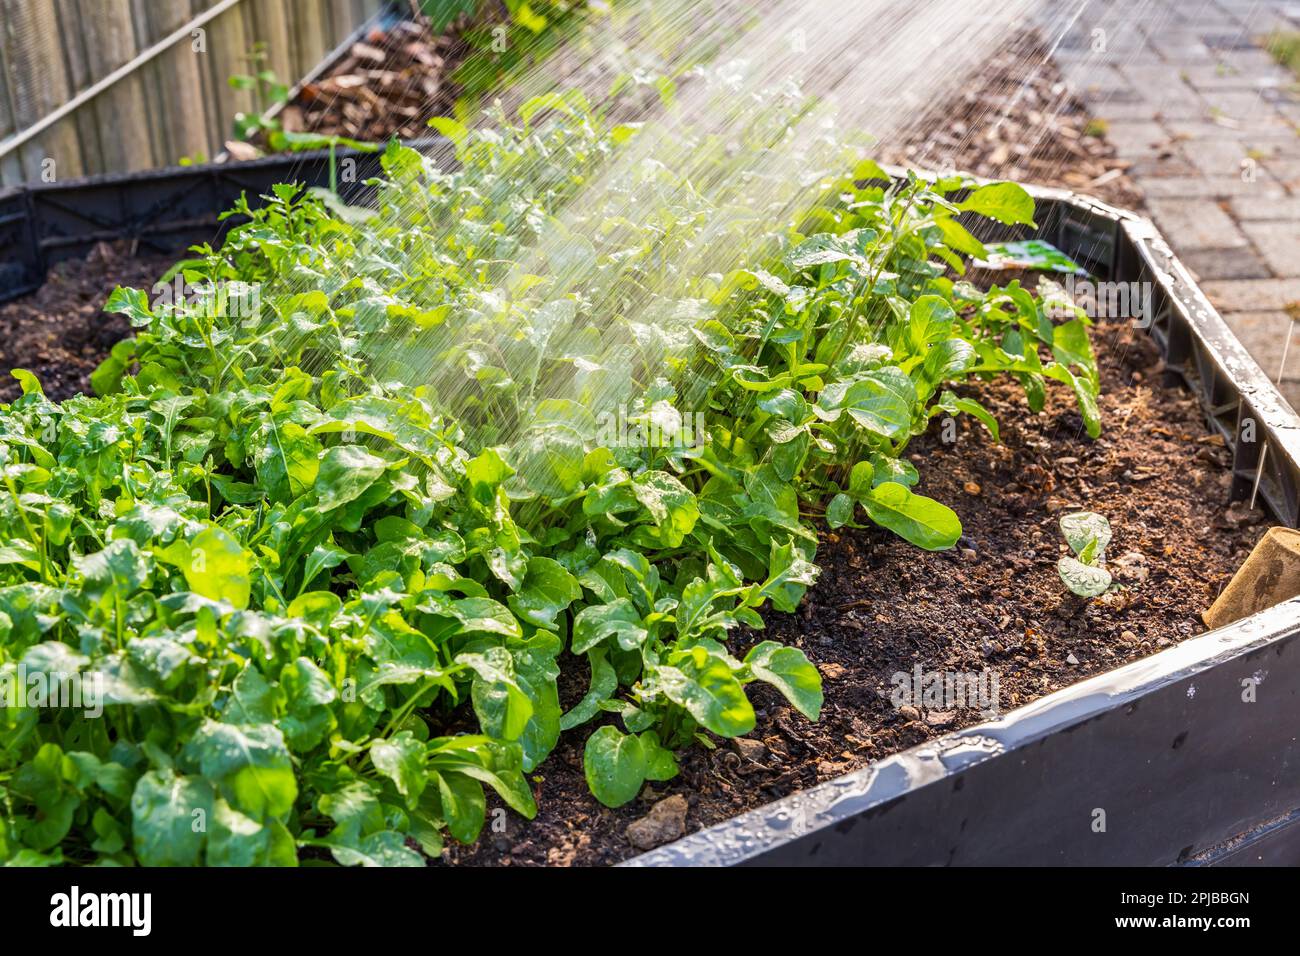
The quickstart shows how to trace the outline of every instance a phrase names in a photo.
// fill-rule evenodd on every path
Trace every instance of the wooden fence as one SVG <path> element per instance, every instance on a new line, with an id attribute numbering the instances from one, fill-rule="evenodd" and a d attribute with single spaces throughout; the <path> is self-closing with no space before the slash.
<path id="1" fill-rule="evenodd" d="M 228 77 L 251 71 L 248 55 L 256 42 L 265 43 L 270 67 L 284 83 L 296 83 L 382 6 L 380 0 L 0 0 L 0 185 L 174 165 L 183 158 L 215 157 L 230 137 L 234 113 L 256 108 L 252 92 L 230 88 Z"/>

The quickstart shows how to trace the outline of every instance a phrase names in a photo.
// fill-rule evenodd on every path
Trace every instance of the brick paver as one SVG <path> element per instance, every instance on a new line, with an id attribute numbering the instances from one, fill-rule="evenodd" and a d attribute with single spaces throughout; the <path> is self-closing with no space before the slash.
<path id="1" fill-rule="evenodd" d="M 1272 271 L 1252 248 L 1243 247 L 1230 249 L 1199 249 L 1182 251 L 1180 258 L 1201 280 L 1258 279 L 1271 277 Z"/>
<path id="2" fill-rule="evenodd" d="M 1271 279 L 1216 281 L 1202 281 L 1202 289 L 1215 305 L 1223 312 L 1282 310 L 1294 303 L 1300 302 L 1300 279 Z M 1279 341 L 1278 352 L 1282 348 Z M 1261 360 L 1261 365 L 1268 364 Z M 1264 357 L 1271 359 L 1271 355 Z"/>
<path id="3" fill-rule="evenodd" d="M 1148 205 L 1155 222 L 1167 236 L 1177 237 L 1178 249 L 1225 249 L 1246 246 L 1247 240 L 1230 215 L 1216 203 L 1207 199 L 1172 199 L 1150 198 Z"/>
<path id="4" fill-rule="evenodd" d="M 1262 221 L 1242 223 L 1242 229 L 1257 249 L 1274 274 L 1281 277 L 1300 277 L 1300 218 L 1287 221 Z"/>
<path id="5" fill-rule="evenodd" d="M 1277 377 L 1288 332 L 1294 337 L 1283 375 L 1282 392 L 1300 408 L 1300 227 L 1300 81 L 1258 46 L 1258 39 L 1276 30 L 1300 32 L 1300 3 L 1295 0 L 1150 0 L 1143 4 L 1140 23 L 1124 0 L 1094 0 L 1091 18 L 1085 13 L 1056 51 L 1062 72 L 1095 118 L 1101 121 L 1119 156 L 1130 163 L 1129 175 L 1147 196 L 1149 213 L 1257 361 L 1272 376 Z M 1097 44 L 1100 25 L 1105 43 Z"/>

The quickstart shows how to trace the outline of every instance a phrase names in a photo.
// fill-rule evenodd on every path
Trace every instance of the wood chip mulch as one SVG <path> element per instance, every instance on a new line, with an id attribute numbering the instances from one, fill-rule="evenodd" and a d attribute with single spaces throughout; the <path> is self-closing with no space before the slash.
<path id="1" fill-rule="evenodd" d="M 1125 173 L 1130 163 L 1118 159 L 1105 137 L 1105 127 L 1090 122 L 1084 105 L 1072 96 L 1038 35 L 1027 31 L 1015 37 L 989 60 L 982 72 L 963 93 L 940 102 L 914 125 L 901 144 L 888 150 L 885 158 L 892 163 L 937 170 L 957 170 L 988 178 L 1067 188 L 1131 210 L 1143 207 L 1143 194 Z"/>

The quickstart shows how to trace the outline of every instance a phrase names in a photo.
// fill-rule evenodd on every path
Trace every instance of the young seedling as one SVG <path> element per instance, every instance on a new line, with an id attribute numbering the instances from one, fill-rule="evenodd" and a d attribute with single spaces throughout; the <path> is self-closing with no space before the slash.
<path id="1" fill-rule="evenodd" d="M 1060 527 L 1074 555 L 1062 556 L 1058 562 L 1058 572 L 1064 585 L 1074 594 L 1083 598 L 1091 598 L 1103 594 L 1111 587 L 1112 576 L 1105 568 L 1105 549 L 1112 537 L 1111 527 L 1104 516 L 1091 512 L 1079 512 L 1063 516 L 1060 520 Z"/>

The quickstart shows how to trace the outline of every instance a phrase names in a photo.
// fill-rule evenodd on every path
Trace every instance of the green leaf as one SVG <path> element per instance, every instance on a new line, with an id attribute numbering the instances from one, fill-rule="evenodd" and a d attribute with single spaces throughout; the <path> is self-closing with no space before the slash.
<path id="1" fill-rule="evenodd" d="M 988 257 L 988 251 L 985 245 L 954 220 L 946 217 L 937 219 L 935 224 L 939 227 L 944 243 L 956 252 L 982 260 Z"/>
<path id="2" fill-rule="evenodd" d="M 874 487 L 862 502 L 872 520 L 913 544 L 928 550 L 942 550 L 952 547 L 962 534 L 960 520 L 952 510 L 932 499 L 914 494 L 906 486 L 893 482 L 885 482 Z"/>
<path id="3" fill-rule="evenodd" d="M 383 459 L 370 454 L 361 446 L 353 445 L 333 446 L 325 452 L 321 460 L 314 487 L 317 498 L 317 507 L 323 512 L 332 510 L 358 498 L 377 481 L 387 468 L 387 462 Z"/>
<path id="4" fill-rule="evenodd" d="M 1033 227 L 1034 201 L 1020 185 L 1009 182 L 999 182 L 979 187 L 957 206 L 960 210 L 977 213 L 1007 225 L 1023 224 Z"/>
<path id="5" fill-rule="evenodd" d="M 275 690 L 265 679 L 255 664 L 248 662 L 235 679 L 222 718 L 225 722 L 239 724 L 269 723 L 274 720 L 277 708 L 277 695 Z"/>
<path id="6" fill-rule="evenodd" d="M 873 452 L 870 461 L 873 468 L 872 479 L 873 487 L 886 482 L 893 482 L 910 487 L 915 485 L 919 480 L 919 475 L 914 465 L 909 461 L 892 456 Z"/>
<path id="7" fill-rule="evenodd" d="M 891 177 L 878 163 L 871 159 L 865 158 L 858 161 L 854 169 L 853 178 L 860 181 L 881 181 L 887 183 L 892 181 Z"/>
<path id="8" fill-rule="evenodd" d="M 850 472 L 849 491 L 854 497 L 860 497 L 868 492 L 875 482 L 875 468 L 870 461 L 860 461 L 855 463 Z"/>
<path id="9" fill-rule="evenodd" d="M 113 346 L 108 355 L 91 374 L 90 379 L 91 387 L 95 394 L 101 396 L 110 395 L 120 391 L 122 381 L 129 370 L 132 362 L 135 358 L 136 340 L 131 337 L 120 341 Z"/>
<path id="10" fill-rule="evenodd" d="M 649 635 L 643 624 L 641 615 L 630 599 L 621 596 L 608 604 L 590 605 L 584 608 L 575 616 L 571 650 L 576 654 L 585 653 L 595 648 L 609 637 L 613 637 L 618 646 L 624 650 L 638 649 Z"/>
<path id="11" fill-rule="evenodd" d="M 936 406 L 952 414 L 966 413 L 975 418 L 987 429 L 995 441 L 1000 441 L 1000 435 L 998 422 L 988 410 L 976 400 L 957 396 L 952 392 L 945 390 Z"/>
<path id="12" fill-rule="evenodd" d="M 1076 375 L 1061 363 L 1052 363 L 1043 370 L 1045 375 L 1070 386 L 1073 392 L 1088 436 L 1095 439 L 1099 436 L 1101 428 L 1100 412 L 1097 402 L 1097 391 L 1091 380 L 1085 375 Z"/>
<path id="13" fill-rule="evenodd" d="M 123 599 L 130 597 L 144 582 L 150 570 L 150 562 L 131 539 L 117 539 L 101 550 L 77 559 L 76 566 L 84 580 L 83 587 L 84 592 L 97 600 L 109 595 L 115 595 Z"/>
<path id="14" fill-rule="evenodd" d="M 574 601 L 581 597 L 581 589 L 576 578 L 554 559 L 542 557 L 533 557 L 528 560 L 526 573 L 521 588 L 507 598 L 508 605 L 521 620 L 536 627 L 554 630 L 557 626 L 556 617 Z"/>
<path id="15" fill-rule="evenodd" d="M 922 367 L 922 376 L 930 385 L 932 389 L 941 383 L 959 376 L 977 362 L 975 348 L 964 339 L 950 338 L 933 345 L 926 354 Z"/>
<path id="16" fill-rule="evenodd" d="M 676 757 L 672 751 L 662 746 L 657 733 L 653 730 L 648 730 L 639 734 L 646 765 L 645 776 L 647 780 L 658 781 L 666 781 L 674 778 L 679 771 Z"/>
<path id="17" fill-rule="evenodd" d="M 478 781 L 459 773 L 440 773 L 435 775 L 442 814 L 453 837 L 463 843 L 472 843 L 477 839 L 485 821 L 486 803 L 482 786 Z"/>
<path id="18" fill-rule="evenodd" d="M 440 739 L 429 744 L 429 768 L 443 774 L 453 770 L 490 785 L 506 804 L 522 815 L 531 819 L 536 813 L 536 807 L 532 794 L 522 773 L 522 751 L 518 744 L 504 742 L 480 736 L 462 736 Z"/>
<path id="19" fill-rule="evenodd" d="M 277 819 L 261 823 L 236 810 L 218 796 L 214 802 L 212 818 L 207 847 L 206 862 L 209 866 L 249 867 L 254 866 L 297 866 L 297 848 L 289 831 Z"/>
<path id="20" fill-rule="evenodd" d="M 1087 327 L 1081 319 L 1076 318 L 1055 326 L 1052 343 L 1052 350 L 1056 360 L 1067 366 L 1077 366 L 1094 379 L 1097 372 L 1097 363 L 1087 331 Z"/>
<path id="21" fill-rule="evenodd" d="M 331 842 L 330 849 L 336 861 L 345 866 L 384 867 L 423 867 L 426 863 L 419 854 L 407 846 L 405 835 L 392 830 L 384 830 L 367 836 L 352 844 Z"/>
<path id="22" fill-rule="evenodd" d="M 172 770 L 155 770 L 144 774 L 136 784 L 131 800 L 133 849 L 140 862 L 146 866 L 195 866 L 199 864 L 206 839 L 208 820 L 212 813 L 213 797 L 211 786 L 202 778 L 176 775 Z"/>
<path id="23" fill-rule="evenodd" d="M 910 378 L 897 367 L 891 366 L 866 373 L 844 387 L 832 386 L 824 392 L 820 404 L 824 407 L 841 409 L 867 430 L 891 439 L 899 438 L 909 430 L 917 397 L 916 389 Z"/>
<path id="24" fill-rule="evenodd" d="M 278 723 L 290 747 L 296 751 L 307 751 L 319 744 L 337 724 L 329 706 L 336 701 L 338 695 L 328 675 L 309 658 L 299 657 L 281 672 L 281 686 L 285 696 L 287 712 Z"/>
<path id="25" fill-rule="evenodd" d="M 949 336 L 957 315 L 946 299 L 937 295 L 923 295 L 913 302 L 910 308 L 907 330 L 907 338 L 914 352 L 922 353 L 928 344 L 942 340 Z"/>
<path id="26" fill-rule="evenodd" d="M 208 720 L 199 727 L 188 746 L 196 755 L 204 777 L 215 783 L 232 806 L 256 820 L 285 817 L 293 807 L 298 791 L 289 753 L 279 729 L 271 725 L 238 725 L 219 723 Z"/>
<path id="27" fill-rule="evenodd" d="M 152 314 L 145 291 L 117 286 L 105 302 L 103 311 L 125 315 L 135 327 L 148 326 L 152 320 Z"/>
<path id="28" fill-rule="evenodd" d="M 687 710 L 698 723 L 720 736 L 730 738 L 744 735 L 754 728 L 756 720 L 753 708 L 727 662 L 715 654 L 689 654 L 679 667 L 662 665 L 654 668 L 655 683 L 670 700 Z"/>
<path id="29" fill-rule="evenodd" d="M 849 494 L 839 493 L 833 497 L 826 510 L 826 519 L 828 527 L 835 529 L 852 522 L 856 503 Z"/>
<path id="30" fill-rule="evenodd" d="M 1102 556 L 1112 537 L 1112 530 L 1108 520 L 1104 516 L 1097 513 L 1084 511 L 1063 515 L 1059 521 L 1060 528 L 1069 546 L 1076 555 L 1082 555 L 1090 546 L 1098 557 Z"/>
<path id="31" fill-rule="evenodd" d="M 313 486 L 319 471 L 320 444 L 304 428 L 293 422 L 272 417 L 268 420 L 265 432 L 265 444 L 255 452 L 254 459 L 259 481 L 273 499 L 284 502 L 289 502 L 302 495 Z"/>
<path id="32" fill-rule="evenodd" d="M 561 730 L 569 730 L 589 721 L 599 713 L 600 704 L 612 697 L 618 687 L 618 680 L 614 669 L 609 662 L 607 652 L 604 648 L 596 647 L 586 653 L 591 670 L 589 689 L 582 699 L 570 710 L 563 715 L 560 724 Z"/>
<path id="33" fill-rule="evenodd" d="M 24 369 L 12 369 L 10 374 L 18 381 L 23 395 L 34 395 L 44 396 L 42 385 L 36 375 L 29 371 Z"/>
<path id="34" fill-rule="evenodd" d="M 475 712 L 485 733 L 503 740 L 516 740 L 523 732 L 533 714 L 533 706 L 529 690 L 515 673 L 513 659 L 505 648 L 493 647 L 482 653 L 465 653 L 458 656 L 456 662 L 472 669 L 476 676 L 471 688 L 471 695 Z"/>
<path id="35" fill-rule="evenodd" d="M 787 255 L 786 261 L 790 268 L 796 272 L 811 268 L 834 263 L 849 262 L 865 265 L 865 259 L 856 246 L 857 236 L 850 233 L 842 235 L 823 233 L 806 238 Z"/>
<path id="36" fill-rule="evenodd" d="M 208 599 L 228 601 L 238 609 L 248 608 L 251 589 L 251 561 L 249 555 L 235 538 L 222 528 L 211 525 L 189 541 L 186 555 L 182 559 L 182 571 L 190 590 Z"/>
<path id="37" fill-rule="evenodd" d="M 1105 593 L 1112 584 L 1111 574 L 1103 568 L 1086 564 L 1071 556 L 1063 556 L 1058 561 L 1058 573 L 1065 586 L 1078 596 L 1089 598 Z"/>
<path id="38" fill-rule="evenodd" d="M 660 542 L 666 547 L 678 547 L 693 529 L 699 517 L 699 508 L 695 496 L 676 478 L 664 471 L 650 471 L 633 477 L 632 485 L 636 498 L 650 514 L 657 527 Z"/>
<path id="39" fill-rule="evenodd" d="M 823 695 L 820 674 L 800 649 L 765 640 L 754 647 L 743 660 L 750 668 L 755 677 L 777 688 L 796 709 L 810 720 L 818 720 L 823 700 Z"/>
<path id="40" fill-rule="evenodd" d="M 331 833 L 332 838 L 355 843 L 364 834 L 384 829 L 385 823 L 384 813 L 377 796 L 377 786 L 362 780 L 354 780 L 336 790 L 322 793 L 317 801 L 320 812 L 334 820 L 337 825 Z"/>
<path id="41" fill-rule="evenodd" d="M 642 743 L 637 736 L 624 734 L 609 724 L 597 729 L 587 740 L 584 752 L 584 772 L 592 794 L 602 803 L 610 807 L 619 807 L 633 800 L 639 793 L 646 779 L 647 763 Z"/>
<path id="42" fill-rule="evenodd" d="M 426 784 L 425 769 L 425 745 L 409 731 L 403 731 L 390 738 L 376 740 L 371 744 L 370 753 L 371 761 L 379 772 L 390 779 L 412 808 L 418 803 L 418 799 Z"/>

